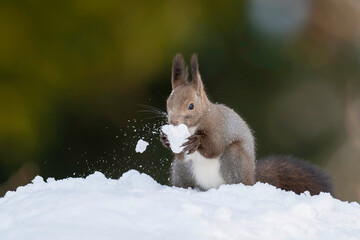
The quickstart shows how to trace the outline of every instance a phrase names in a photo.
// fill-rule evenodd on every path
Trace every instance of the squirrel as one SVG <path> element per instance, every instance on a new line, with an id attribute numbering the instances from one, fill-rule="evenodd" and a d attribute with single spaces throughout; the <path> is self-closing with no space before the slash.
<path id="1" fill-rule="evenodd" d="M 191 60 L 191 81 L 188 80 L 188 70 L 181 54 L 177 54 L 173 59 L 171 80 L 172 92 L 167 100 L 167 107 L 168 123 L 174 125 L 185 124 L 188 128 L 191 135 L 183 145 L 184 149 L 181 153 L 176 153 L 171 166 L 171 185 L 184 188 L 195 188 L 206 191 L 212 188 L 217 188 L 223 184 L 234 184 L 241 183 L 245 185 L 252 185 L 256 182 L 267 183 L 281 189 L 294 192 L 298 194 L 309 191 L 311 195 L 316 195 L 322 192 L 331 192 L 331 187 L 330 179 L 327 174 L 317 167 L 289 156 L 271 156 L 265 159 L 256 161 L 255 152 L 255 142 L 253 134 L 247 123 L 232 109 L 222 104 L 214 104 L 207 97 L 199 71 L 197 55 L 193 54 Z M 166 134 L 162 133 L 159 140 L 167 148 L 171 148 Z"/>

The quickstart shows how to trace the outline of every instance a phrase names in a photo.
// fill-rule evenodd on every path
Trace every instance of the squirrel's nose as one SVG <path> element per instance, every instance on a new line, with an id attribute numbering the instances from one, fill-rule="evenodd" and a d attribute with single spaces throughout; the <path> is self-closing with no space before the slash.
<path id="1" fill-rule="evenodd" d="M 171 119 L 170 122 L 170 124 L 175 126 L 179 125 L 179 121 L 177 120 Z"/>

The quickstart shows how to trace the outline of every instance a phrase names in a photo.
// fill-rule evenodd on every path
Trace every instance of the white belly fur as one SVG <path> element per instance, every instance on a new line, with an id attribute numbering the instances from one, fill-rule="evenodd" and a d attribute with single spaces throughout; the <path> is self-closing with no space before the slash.
<path id="1" fill-rule="evenodd" d="M 213 188 L 218 188 L 222 183 L 223 185 L 224 181 L 220 173 L 220 162 L 219 158 L 210 159 L 204 157 L 197 151 L 193 153 L 188 155 L 185 155 L 185 161 L 192 161 L 192 167 L 193 175 L 197 184 L 202 188 L 206 190 Z"/>

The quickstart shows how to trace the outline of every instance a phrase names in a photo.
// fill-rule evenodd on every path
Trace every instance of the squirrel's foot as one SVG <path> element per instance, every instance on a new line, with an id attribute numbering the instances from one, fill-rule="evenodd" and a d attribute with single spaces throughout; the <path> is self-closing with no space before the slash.
<path id="1" fill-rule="evenodd" d="M 164 147 L 170 149 L 170 145 L 167 135 L 163 133 L 161 133 L 160 137 L 160 141 Z"/>
<path id="2" fill-rule="evenodd" d="M 201 134 L 195 133 L 189 137 L 187 142 L 185 142 L 182 146 L 184 147 L 183 152 L 189 154 L 190 154 L 198 150 L 201 144 Z"/>

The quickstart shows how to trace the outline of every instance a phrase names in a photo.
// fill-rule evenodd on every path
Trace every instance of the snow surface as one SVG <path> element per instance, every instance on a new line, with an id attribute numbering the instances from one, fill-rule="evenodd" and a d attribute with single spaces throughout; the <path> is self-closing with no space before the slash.
<path id="1" fill-rule="evenodd" d="M 135 151 L 139 153 L 143 153 L 146 149 L 149 144 L 149 143 L 141 139 L 139 140 L 138 140 L 135 150 Z"/>
<path id="2" fill-rule="evenodd" d="M 166 134 L 168 138 L 170 144 L 171 150 L 175 153 L 179 153 L 182 151 L 184 147 L 181 147 L 182 145 L 190 135 L 190 134 L 186 125 L 182 124 L 181 124 L 177 126 L 171 125 L 165 125 L 161 127 L 162 132 Z"/>
<path id="3" fill-rule="evenodd" d="M 287 239 L 323 239 L 350 240 L 360 239 L 360 205 L 354 202 L 350 203 L 340 201 L 323 192 L 319 196 L 299 195 L 283 191 L 266 184 L 258 183 L 254 186 L 234 185 L 226 185 L 202 193 L 195 190 L 164 186 L 155 182 L 150 176 L 131 170 L 123 175 L 119 180 L 107 179 L 102 173 L 96 172 L 86 178 L 70 178 L 59 180 L 49 179 L 45 182 L 41 177 L 37 176 L 32 183 L 18 189 L 14 192 L 8 192 L 0 201 L 0 240 L 34 239 L 38 240 L 95 239 L 180 239 L 227 239 Z"/>

